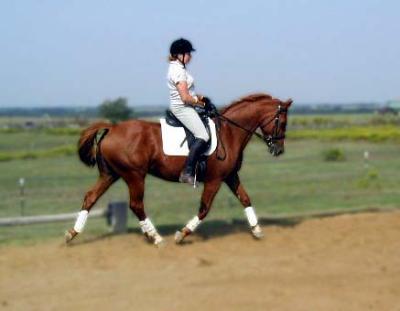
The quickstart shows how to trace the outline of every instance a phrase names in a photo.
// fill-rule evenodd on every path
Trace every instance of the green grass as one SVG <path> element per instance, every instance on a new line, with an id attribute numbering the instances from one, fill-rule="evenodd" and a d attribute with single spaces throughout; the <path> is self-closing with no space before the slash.
<path id="1" fill-rule="evenodd" d="M 0 153 L 5 154 L 10 154 L 14 152 L 21 152 L 40 151 L 53 148 L 59 147 L 65 145 L 71 145 L 76 146 L 78 138 L 77 139 L 78 135 L 73 136 L 69 135 L 52 135 L 47 133 L 43 131 L 22 131 L 24 132 L 8 133 L 0 133 Z"/>
<path id="2" fill-rule="evenodd" d="M 372 142 L 393 141 L 400 141 L 400 127 L 395 125 L 381 125 L 377 126 L 358 126 L 335 128 L 302 129 L 290 131 L 288 133 L 288 137 L 292 139 L 316 139 L 328 141 L 350 140 L 357 141 L 368 141 Z"/>
<path id="3" fill-rule="evenodd" d="M 345 113 L 340 114 L 302 115 L 296 115 L 291 114 L 289 120 L 289 127 L 294 128 L 310 129 L 311 128 L 331 128 L 359 126 L 396 125 L 400 125 L 400 116 L 388 115 L 381 115 L 374 113 L 353 114 Z"/>
<path id="4" fill-rule="evenodd" d="M 6 161 L 31 158 L 54 157 L 72 154 L 76 147 L 77 138 L 80 130 L 76 129 L 66 129 L 61 128 L 57 129 L 48 129 L 40 131 L 27 132 L 29 131 L 17 132 L 3 133 L 0 148 L 0 161 Z M 327 141 L 369 141 L 373 142 L 394 141 L 400 141 L 400 126 L 390 125 L 368 126 L 357 126 L 337 128 L 313 128 L 292 130 L 288 132 L 288 138 L 293 139 L 315 139 Z"/>
<path id="5" fill-rule="evenodd" d="M 40 150 L 21 151 L 7 152 L 0 152 L 0 162 L 15 160 L 26 159 L 48 158 L 51 157 L 59 157 L 65 155 L 72 155 L 76 153 L 76 146 L 72 145 L 65 145 L 48 149 Z"/>
<path id="6" fill-rule="evenodd" d="M 339 114 L 337 115 L 294 115 L 289 117 L 288 133 L 288 137 L 292 139 L 315 139 L 329 141 L 351 140 L 356 141 L 370 141 L 374 142 L 389 141 L 400 141 L 400 116 L 382 116 L 374 114 Z M 20 118 L 16 117 L 12 118 L 0 117 L 0 161 L 6 161 L 29 158 L 54 157 L 70 154 L 75 147 L 81 128 L 58 127 L 56 128 L 48 127 L 49 118 Z M 8 125 L 21 126 L 25 121 L 33 121 L 41 127 L 40 128 L 29 130 L 19 127 L 2 127 Z M 51 120 L 57 124 L 72 125 L 74 120 L 69 118 L 54 118 Z"/>
<path id="7" fill-rule="evenodd" d="M 337 115 L 331 116 L 295 116 L 291 118 L 285 155 L 279 158 L 270 157 L 264 145 L 253 139 L 246 150 L 244 163 L 240 176 L 259 215 L 267 214 L 294 213 L 337 209 L 398 207 L 398 200 L 400 176 L 398 172 L 400 167 L 399 152 L 397 118 L 381 118 L 373 115 Z M 27 215 L 52 214 L 78 211 L 85 193 L 96 180 L 97 170 L 88 168 L 80 163 L 75 151 L 79 129 L 60 129 L 24 131 L 0 131 L 0 217 Z M 167 182 L 148 176 L 146 183 L 145 206 L 148 213 L 156 225 L 182 225 L 197 212 L 201 189 L 194 190 L 184 185 Z M 62 223 L 0 228 L 0 244 L 19 243 L 30 243 L 53 237 L 61 237 L 63 230 L 72 225 L 74 221 Z M 224 185 L 217 196 L 208 219 L 221 219 L 229 221 L 234 218 L 243 218 L 243 211 L 236 199 Z M 126 185 L 120 180 L 100 199 L 95 208 L 106 206 L 109 201 L 128 200 Z M 108 228 L 102 218 L 88 221 L 86 234 L 95 236 L 107 232 Z M 324 155 L 332 149 L 342 150 L 345 161 L 325 161 Z M 19 177 L 24 177 L 26 181 L 23 212 L 18 182 Z M 129 220 L 129 228 L 137 228 L 137 221 L 132 215 Z M 366 150 L 370 152 L 370 159 L 367 164 L 362 156 Z"/>
<path id="8" fill-rule="evenodd" d="M 400 145 L 392 143 L 346 142 L 328 142 L 313 140 L 287 140 L 286 152 L 282 157 L 274 158 L 267 153 L 267 147 L 256 141 L 251 142 L 246 150 L 244 163 L 240 175 L 259 215 L 342 209 L 380 207 L 398 207 L 400 161 L 398 157 Z M 21 213 L 18 179 L 23 176 L 26 180 L 24 215 L 52 214 L 78 211 L 85 193 L 96 180 L 97 170 L 88 168 L 81 164 L 76 155 L 0 162 L 0 198 L 0 217 L 17 216 Z M 201 189 L 194 190 L 184 185 L 167 182 L 148 176 L 146 182 L 145 206 L 148 213 L 156 225 L 177 224 L 182 225 L 197 212 Z M 52 224 L 0 228 L 0 244 L 17 243 L 30 243 L 52 237 L 61 237 L 63 230 L 72 225 L 73 222 Z M 239 203 L 224 185 L 217 196 L 208 219 L 224 219 L 243 218 L 243 211 Z M 105 207 L 109 201 L 128 200 L 126 185 L 120 180 L 98 201 L 97 206 Z M 339 162 L 325 162 L 323 156 L 324 152 L 332 148 L 337 148 L 343 151 L 346 160 Z M 88 221 L 87 234 L 94 235 L 107 232 L 104 219 Z M 137 220 L 131 215 L 128 227 L 137 227 Z M 370 160 L 366 164 L 363 156 L 365 150 L 370 152 Z"/>

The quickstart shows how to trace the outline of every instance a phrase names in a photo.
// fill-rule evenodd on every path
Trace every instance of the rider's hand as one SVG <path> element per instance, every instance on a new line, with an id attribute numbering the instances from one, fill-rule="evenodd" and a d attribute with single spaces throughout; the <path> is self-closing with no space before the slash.
<path id="1" fill-rule="evenodd" d="M 204 107 L 210 117 L 213 117 L 218 115 L 218 111 L 216 107 L 208 97 L 203 97 L 202 101 L 204 102 Z"/>
<path id="2" fill-rule="evenodd" d="M 209 98 L 202 95 L 196 94 L 198 95 L 196 95 L 200 103 L 202 103 L 204 108 L 206 108 L 206 107 L 210 102 L 211 104 L 211 100 Z"/>
<path id="3" fill-rule="evenodd" d="M 210 104 L 212 104 L 210 99 L 208 97 L 202 96 L 202 101 L 205 105 L 206 109 Z"/>
<path id="4" fill-rule="evenodd" d="M 196 105 L 201 107 L 204 108 L 205 108 L 205 102 L 203 100 L 204 96 L 198 94 L 196 95 L 197 99 Z"/>

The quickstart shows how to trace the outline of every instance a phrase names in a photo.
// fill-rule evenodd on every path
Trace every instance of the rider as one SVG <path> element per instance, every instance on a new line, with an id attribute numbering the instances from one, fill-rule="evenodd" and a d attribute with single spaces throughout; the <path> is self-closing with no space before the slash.
<path id="1" fill-rule="evenodd" d="M 191 53 L 195 50 L 189 40 L 181 38 L 172 42 L 170 47 L 169 66 L 167 77 L 170 96 L 170 110 L 194 136 L 195 140 L 191 147 L 183 170 L 180 175 L 179 181 L 185 183 L 194 184 L 195 180 L 194 176 L 197 162 L 199 158 L 204 151 L 210 138 L 208 133 L 198 114 L 194 108 L 196 106 L 204 107 L 209 99 L 195 93 L 194 86 L 194 80 L 185 67 L 191 60 Z"/>

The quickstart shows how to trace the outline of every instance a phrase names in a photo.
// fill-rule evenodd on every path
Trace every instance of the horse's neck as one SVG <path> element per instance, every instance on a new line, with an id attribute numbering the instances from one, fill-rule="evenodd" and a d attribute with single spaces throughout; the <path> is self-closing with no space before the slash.
<path id="1" fill-rule="evenodd" d="M 257 106 L 258 105 L 252 105 L 252 107 L 248 107 L 244 104 L 232 111 L 228 111 L 223 115 L 243 127 L 249 130 L 252 130 L 256 128 L 259 123 L 259 113 L 258 115 L 259 110 Z M 252 104 L 247 104 L 250 105 Z"/>
<path id="2" fill-rule="evenodd" d="M 231 111 L 227 111 L 224 116 L 233 121 L 248 131 L 239 128 L 233 125 L 229 125 L 233 133 L 235 141 L 239 142 L 242 150 L 244 149 L 251 137 L 253 132 L 255 131 L 258 126 L 260 122 L 260 113 L 258 105 L 254 103 L 247 103 L 247 107 L 245 103 L 244 104 Z M 248 106 L 248 105 L 252 105 L 252 107 Z"/>

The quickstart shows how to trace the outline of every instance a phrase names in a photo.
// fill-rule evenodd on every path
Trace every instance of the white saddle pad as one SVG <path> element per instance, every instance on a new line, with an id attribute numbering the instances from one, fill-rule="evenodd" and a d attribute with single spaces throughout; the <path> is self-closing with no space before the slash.
<path id="1" fill-rule="evenodd" d="M 165 118 L 160 118 L 162 136 L 163 150 L 166 155 L 175 156 L 187 156 L 189 152 L 187 141 L 186 140 L 182 146 L 181 145 L 186 136 L 185 131 L 183 127 L 173 127 L 167 124 Z M 211 135 L 211 144 L 205 155 L 211 155 L 215 150 L 217 146 L 217 140 L 216 133 L 215 124 L 213 120 L 209 119 L 209 123 Z"/>

